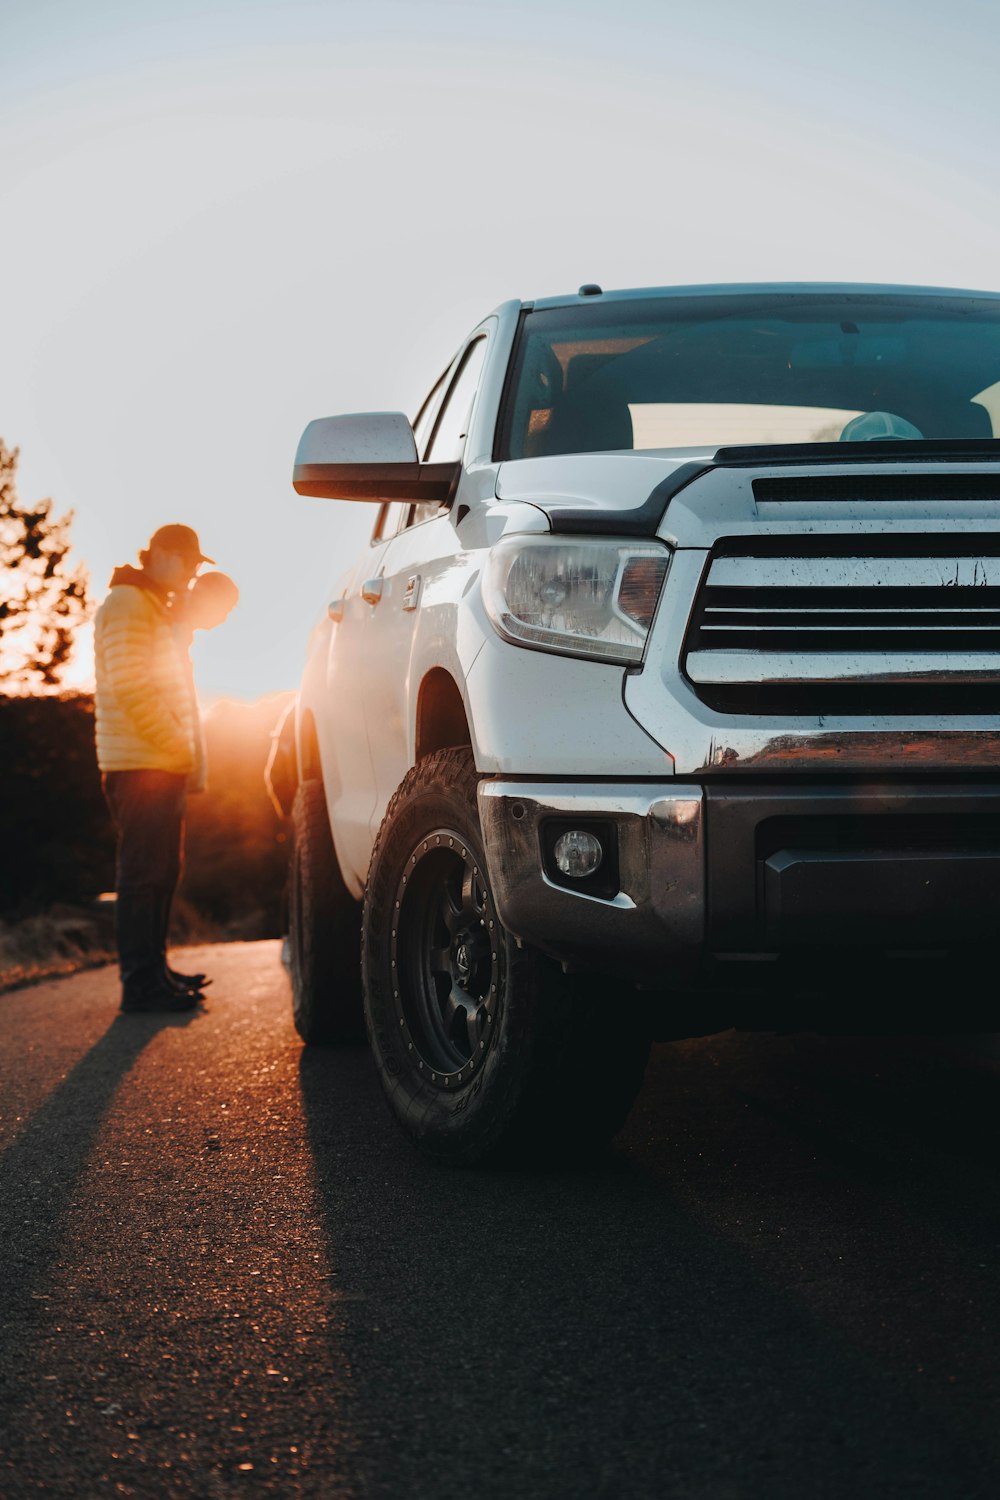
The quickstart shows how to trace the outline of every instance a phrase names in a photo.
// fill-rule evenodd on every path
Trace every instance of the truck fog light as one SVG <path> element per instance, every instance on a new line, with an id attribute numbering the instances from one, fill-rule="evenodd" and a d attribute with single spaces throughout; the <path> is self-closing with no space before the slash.
<path id="1" fill-rule="evenodd" d="M 603 857 L 602 845 L 595 835 L 585 830 L 576 829 L 564 833 L 556 840 L 553 850 L 553 855 L 556 866 L 563 875 L 580 879 L 590 876 L 599 868 Z"/>

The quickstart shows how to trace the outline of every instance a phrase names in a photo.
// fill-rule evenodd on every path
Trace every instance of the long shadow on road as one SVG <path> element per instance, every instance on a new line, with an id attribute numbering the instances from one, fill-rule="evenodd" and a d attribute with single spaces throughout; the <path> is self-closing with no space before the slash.
<path id="1" fill-rule="evenodd" d="M 993 1496 L 997 1456 L 981 1422 L 997 1391 L 975 1392 L 963 1408 L 928 1401 L 902 1347 L 860 1337 L 853 1317 L 878 1317 L 866 1295 L 846 1314 L 840 1304 L 866 1289 L 864 1264 L 838 1271 L 827 1256 L 825 1236 L 849 1234 L 852 1192 L 869 1193 L 871 1183 L 851 1183 L 856 1163 L 817 1161 L 801 1130 L 814 1127 L 793 1048 L 754 1042 L 749 1063 L 732 1037 L 713 1049 L 663 1050 L 617 1152 L 589 1171 L 559 1174 L 454 1172 L 427 1162 L 402 1140 L 384 1108 L 373 1073 L 359 1052 L 303 1055 L 301 1082 L 339 1313 L 336 1337 L 351 1359 L 359 1489 L 373 1496 L 448 1496 L 683 1497 L 700 1500 L 818 1496 Z M 791 1217 L 795 1260 L 762 1251 L 753 1216 L 769 1227 Z M 906 1222 L 890 1226 L 918 1279 L 935 1271 L 933 1253 L 911 1243 Z M 955 1334 L 990 1341 L 973 1318 Z M 878 1221 L 865 1198 L 861 1241 Z M 689 1086 L 664 1099 L 686 1067 Z M 747 1089 L 764 1100 L 757 1111 L 747 1103 Z M 706 1169 L 705 1156 L 729 1163 Z"/>
<path id="2" fill-rule="evenodd" d="M 0 1450 L 8 1427 L 4 1416 L 19 1405 L 31 1372 L 22 1362 L 22 1352 L 45 1319 L 46 1286 L 76 1205 L 76 1189 L 89 1165 L 96 1141 L 121 1084 L 153 1037 L 165 1025 L 184 1025 L 188 1019 L 138 1015 L 116 1020 L 34 1113 L 0 1157 L 0 1405 Z"/>

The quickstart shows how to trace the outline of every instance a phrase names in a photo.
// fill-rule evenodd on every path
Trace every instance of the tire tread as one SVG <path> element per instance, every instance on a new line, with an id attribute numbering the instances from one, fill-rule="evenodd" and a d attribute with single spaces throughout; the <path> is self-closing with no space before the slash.
<path id="1" fill-rule="evenodd" d="M 317 778 L 301 782 L 295 794 L 292 816 L 294 841 L 290 877 L 290 940 L 294 1022 L 301 1039 L 309 1045 L 355 1040 L 363 1034 L 358 939 L 361 909 L 344 884 L 333 843 L 323 786 Z"/>
<path id="2" fill-rule="evenodd" d="M 479 778 L 468 747 L 437 750 L 410 770 L 389 804 L 373 849 L 363 913 L 361 951 L 366 1027 L 382 1085 L 391 1109 L 406 1131 L 427 1154 L 462 1165 L 572 1159 L 593 1153 L 621 1128 L 641 1083 L 650 1045 L 641 1030 L 622 1027 L 606 994 L 608 980 L 596 983 L 587 976 L 564 975 L 557 964 L 503 933 L 506 950 L 505 1012 L 501 1042 L 507 1053 L 503 1067 L 484 1068 L 467 1087 L 481 1092 L 488 1077 L 492 1091 L 488 1108 L 456 1112 L 453 1106 L 458 1095 L 441 1096 L 400 1066 L 393 1049 L 395 1038 L 388 1023 L 391 983 L 379 970 L 385 951 L 384 921 L 394 898 L 393 843 L 412 821 L 422 800 L 452 804 L 455 818 L 465 815 L 481 849 L 477 795 Z"/>

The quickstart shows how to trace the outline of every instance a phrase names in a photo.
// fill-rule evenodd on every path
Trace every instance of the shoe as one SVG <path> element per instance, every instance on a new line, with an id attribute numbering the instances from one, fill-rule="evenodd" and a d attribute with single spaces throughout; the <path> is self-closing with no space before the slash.
<path id="1" fill-rule="evenodd" d="M 201 998 L 200 992 L 189 990 L 181 991 L 161 981 L 132 991 L 123 992 L 120 1009 L 122 1013 L 180 1013 L 193 1009 Z"/>
<path id="2" fill-rule="evenodd" d="M 181 992 L 186 991 L 201 991 L 212 982 L 204 973 L 192 974 L 187 974 L 174 970 L 168 964 L 165 971 L 168 984 Z"/>

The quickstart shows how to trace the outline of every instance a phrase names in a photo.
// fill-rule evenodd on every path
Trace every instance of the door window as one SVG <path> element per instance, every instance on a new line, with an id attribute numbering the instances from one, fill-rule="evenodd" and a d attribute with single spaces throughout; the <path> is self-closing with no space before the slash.
<path id="1" fill-rule="evenodd" d="M 432 519 L 448 509 L 447 505 L 437 500 L 432 500 L 414 503 L 407 521 L 407 527 L 411 527 Z"/>
<path id="2" fill-rule="evenodd" d="M 418 458 L 424 458 L 426 446 L 438 412 L 450 367 L 438 380 L 430 393 L 425 399 L 414 421 L 413 427 Z"/>
<path id="3" fill-rule="evenodd" d="M 479 337 L 467 350 L 440 412 L 427 455 L 427 461 L 438 463 L 452 462 L 461 459 L 468 431 L 471 414 L 483 366 L 487 341 L 485 337 Z"/>
<path id="4" fill-rule="evenodd" d="M 373 534 L 372 545 L 391 539 L 405 526 L 408 513 L 411 507 L 409 502 L 390 502 L 383 505 L 379 512 Z"/>

